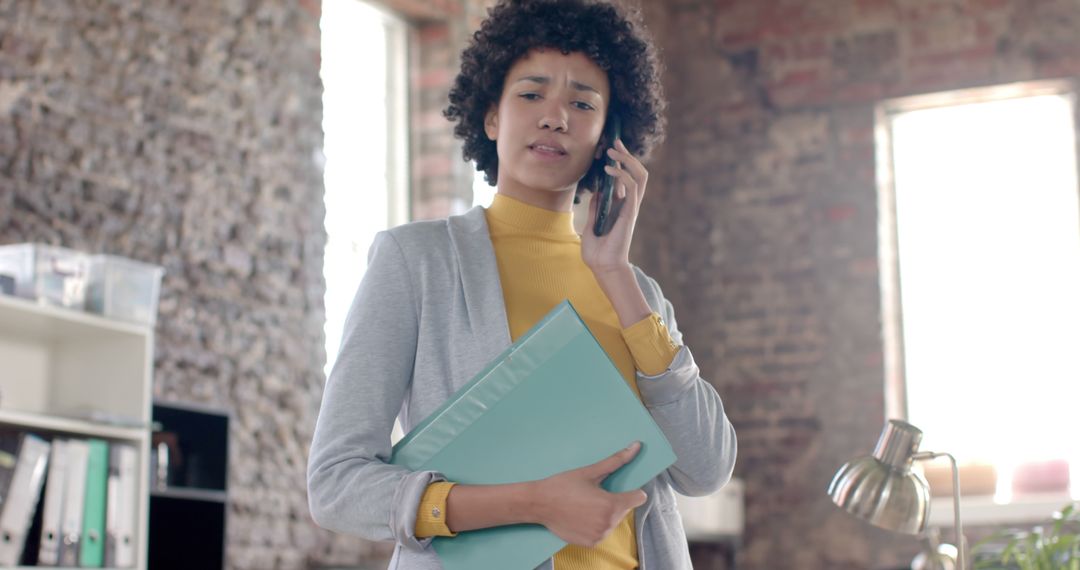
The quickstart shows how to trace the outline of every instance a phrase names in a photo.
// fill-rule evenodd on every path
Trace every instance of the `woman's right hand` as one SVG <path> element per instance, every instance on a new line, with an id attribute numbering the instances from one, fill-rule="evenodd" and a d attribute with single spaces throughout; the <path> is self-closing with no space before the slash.
<path id="1" fill-rule="evenodd" d="M 619 524 L 629 511 L 643 504 L 647 497 L 643 491 L 637 490 L 620 493 L 611 493 L 600 487 L 601 482 L 610 474 L 633 459 L 640 448 L 640 443 L 635 442 L 628 447 L 594 464 L 557 474 L 534 482 L 536 513 L 538 522 L 568 543 L 588 547 L 595 547 Z"/>

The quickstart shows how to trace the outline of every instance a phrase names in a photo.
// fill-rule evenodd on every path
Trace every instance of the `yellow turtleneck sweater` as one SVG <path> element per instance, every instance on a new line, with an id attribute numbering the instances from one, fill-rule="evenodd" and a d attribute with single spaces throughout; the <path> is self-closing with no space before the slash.
<path id="1" fill-rule="evenodd" d="M 581 242 L 573 227 L 572 213 L 547 210 L 498 194 L 485 213 L 496 256 L 511 337 L 515 341 L 564 299 L 568 298 L 639 398 L 634 371 L 639 370 L 648 375 L 656 375 L 667 369 L 678 350 L 658 315 L 654 314 L 625 329 L 621 327 L 617 314 L 581 257 Z M 632 510 L 606 539 L 592 549 L 570 544 L 555 555 L 555 567 L 561 570 L 620 570 L 638 568 L 634 515 Z M 422 498 L 415 528 L 416 537 L 455 536 L 445 524 L 446 499 L 454 482 L 430 484 Z"/>

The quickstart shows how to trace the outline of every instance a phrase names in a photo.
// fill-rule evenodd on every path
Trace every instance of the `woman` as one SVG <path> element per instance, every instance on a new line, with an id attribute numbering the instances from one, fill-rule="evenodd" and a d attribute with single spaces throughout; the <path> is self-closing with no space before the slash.
<path id="1" fill-rule="evenodd" d="M 322 527 L 370 539 L 397 541 L 392 569 L 441 569 L 430 544 L 432 537 L 506 524 L 540 523 L 570 544 L 540 568 L 578 569 L 691 568 L 687 546 L 672 492 L 695 496 L 716 492 L 730 477 L 736 454 L 736 437 L 714 389 L 702 379 L 657 283 L 627 261 L 649 174 L 639 159 L 663 138 L 662 101 L 656 50 L 635 18 L 599 0 L 500 0 L 465 51 L 445 114 L 464 143 L 464 159 L 474 161 L 498 191 L 492 205 L 443 220 L 411 223 L 379 234 L 369 252 L 370 264 L 346 322 L 340 354 L 327 383 L 309 459 L 309 499 L 313 517 Z M 455 484 L 436 472 L 412 472 L 387 463 L 391 455 L 390 434 L 395 418 L 409 431 L 565 298 L 569 299 L 672 444 L 678 461 L 639 490 L 614 495 L 599 487 L 604 477 L 633 458 L 636 444 L 597 463 L 537 481 L 485 486 Z M 580 237 L 573 230 L 572 207 L 582 192 L 595 190 L 604 176 L 615 176 L 618 195 L 626 200 L 612 231 L 598 238 L 590 229 L 598 206 L 595 191 L 590 203 L 588 230 Z M 604 140 L 604 126 L 615 114 L 622 118 L 622 140 Z M 621 166 L 604 166 L 605 153 Z"/>

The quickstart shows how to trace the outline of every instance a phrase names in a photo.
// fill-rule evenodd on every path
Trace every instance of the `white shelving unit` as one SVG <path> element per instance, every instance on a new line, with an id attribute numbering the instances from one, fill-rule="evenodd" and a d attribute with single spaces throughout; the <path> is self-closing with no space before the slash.
<path id="1" fill-rule="evenodd" d="M 134 444 L 139 453 L 138 525 L 136 534 L 136 568 L 145 569 L 147 564 L 149 485 L 149 464 L 153 353 L 154 340 L 152 327 L 116 321 L 78 311 L 41 305 L 23 299 L 0 295 L 0 426 L 11 427 L 42 434 L 105 439 Z"/>

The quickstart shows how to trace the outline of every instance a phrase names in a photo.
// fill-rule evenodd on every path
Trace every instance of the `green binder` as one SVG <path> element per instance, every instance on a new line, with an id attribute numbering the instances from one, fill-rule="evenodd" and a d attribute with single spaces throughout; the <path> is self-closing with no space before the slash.
<path id="1" fill-rule="evenodd" d="M 500 484 L 541 479 L 557 473 L 595 463 L 637 440 L 643 444 L 635 459 L 606 478 L 601 487 L 614 493 L 637 489 L 675 462 L 676 456 L 666 438 L 568 301 L 563 302 L 395 445 L 390 462 L 414 470 L 435 470 L 444 473 L 450 481 L 469 484 Z M 463 532 L 454 537 L 435 537 L 432 544 L 446 570 L 532 570 L 567 544 L 543 526 L 521 524 Z"/>
<path id="2" fill-rule="evenodd" d="M 95 439 L 88 440 L 89 447 L 83 517 L 82 536 L 79 551 L 80 567 L 102 567 L 104 558 L 107 482 L 109 462 L 108 442 Z"/>

